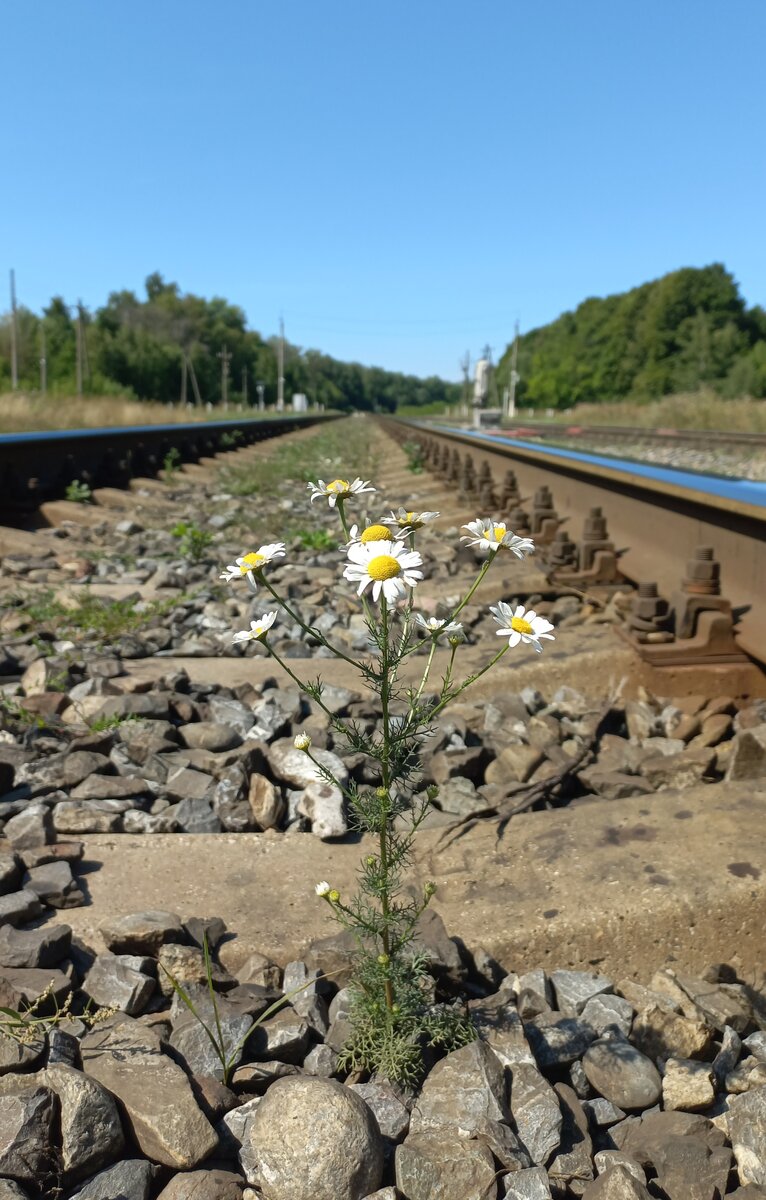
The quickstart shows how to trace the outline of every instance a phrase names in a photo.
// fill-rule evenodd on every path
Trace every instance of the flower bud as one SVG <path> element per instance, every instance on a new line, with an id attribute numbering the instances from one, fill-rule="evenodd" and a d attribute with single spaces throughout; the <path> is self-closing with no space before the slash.
<path id="1" fill-rule="evenodd" d="M 327 895 L 327 899 L 334 904 L 339 903 L 340 899 L 340 892 L 335 889 L 331 889 Z"/>
<path id="2" fill-rule="evenodd" d="M 382 800 L 387 800 L 389 794 L 387 788 L 381 786 L 377 788 L 375 792 L 377 799 Z"/>
<path id="3" fill-rule="evenodd" d="M 366 857 L 366 865 L 369 867 L 373 867 L 376 863 L 376 856 L 371 854 Z"/>
<path id="4" fill-rule="evenodd" d="M 437 884 L 433 881 L 427 881 L 424 886 L 424 894 L 426 899 L 430 899 L 434 895 L 437 890 Z"/>
<path id="5" fill-rule="evenodd" d="M 294 748 L 297 750 L 307 752 L 311 745 L 311 737 L 305 733 L 298 734 L 294 739 Z"/>
<path id="6" fill-rule="evenodd" d="M 427 787 L 426 792 L 429 801 L 433 803 L 438 797 L 440 788 L 436 784 L 432 784 Z"/>
<path id="7" fill-rule="evenodd" d="M 390 962 L 390 958 L 388 954 L 384 953 L 378 955 L 377 961 L 379 965 L 384 966 L 388 966 Z"/>
<path id="8" fill-rule="evenodd" d="M 324 898 L 328 896 L 331 890 L 329 882 L 322 881 L 314 886 L 317 896 Z"/>

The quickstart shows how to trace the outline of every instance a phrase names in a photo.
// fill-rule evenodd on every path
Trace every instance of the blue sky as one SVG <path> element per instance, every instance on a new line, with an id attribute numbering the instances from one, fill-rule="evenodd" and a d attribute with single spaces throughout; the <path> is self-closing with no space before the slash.
<path id="1" fill-rule="evenodd" d="M 736 276 L 749 303 L 766 303 L 766 89 L 763 76 L 766 0 L 419 0 L 280 0 L 130 0 L 7 0 L 3 8 L 0 270 L 16 268 L 19 299 L 38 311 L 54 292 L 94 307 L 123 286 L 141 291 L 145 276 L 156 268 L 186 291 L 223 296 L 245 308 L 250 325 L 268 336 L 283 313 L 289 340 L 373 365 L 454 378 L 466 349 L 475 358 L 486 341 L 500 355 L 518 317 L 524 330 L 544 323 L 588 296 L 617 292 L 681 266 L 723 261 Z"/>

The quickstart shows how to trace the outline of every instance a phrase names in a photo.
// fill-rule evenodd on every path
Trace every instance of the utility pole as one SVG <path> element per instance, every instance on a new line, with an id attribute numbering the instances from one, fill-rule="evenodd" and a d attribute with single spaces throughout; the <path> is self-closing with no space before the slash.
<path id="1" fill-rule="evenodd" d="M 227 350 L 225 343 L 217 356 L 221 359 L 221 389 L 222 405 L 225 409 L 228 404 L 228 388 L 229 366 L 232 356 Z"/>
<path id="2" fill-rule="evenodd" d="M 81 397 L 83 393 L 83 335 L 82 322 L 81 303 L 78 299 L 77 306 L 76 331 L 76 394 Z"/>
<path id="3" fill-rule="evenodd" d="M 18 387 L 18 341 L 17 318 L 16 296 L 15 285 L 15 271 L 11 268 L 10 273 L 11 319 L 11 343 L 10 347 L 11 357 L 11 387 L 14 392 Z"/>
<path id="4" fill-rule="evenodd" d="M 196 376 L 194 369 L 192 360 L 190 354 L 187 357 L 188 368 L 191 379 L 193 392 L 195 397 L 195 401 L 198 406 L 202 405 L 201 397 Z"/>
<path id="5" fill-rule="evenodd" d="M 258 396 L 258 411 L 263 412 L 264 410 L 264 400 L 265 384 L 259 380 L 256 384 L 256 392 Z"/>
<path id="6" fill-rule="evenodd" d="M 284 349 L 284 321 L 280 315 L 280 334 L 278 348 L 278 369 L 277 392 L 277 411 L 280 412 L 284 411 L 284 360 L 285 356 Z"/>
<path id="7" fill-rule="evenodd" d="M 520 378 L 517 369 L 518 346 L 519 336 L 519 321 L 516 319 L 512 352 L 508 403 L 506 416 L 510 418 L 515 417 L 515 399 L 516 385 Z"/>
<path id="8" fill-rule="evenodd" d="M 43 318 L 40 323 L 40 356 L 39 360 L 40 372 L 40 386 L 41 394 L 45 395 L 47 391 L 47 368 L 46 345 L 45 323 Z"/>
<path id="9" fill-rule="evenodd" d="M 242 372 L 242 393 L 243 403 L 246 407 L 248 403 L 248 388 L 247 367 L 243 365 Z"/>
<path id="10" fill-rule="evenodd" d="M 186 352 L 182 350 L 181 379 L 181 385 L 180 402 L 181 406 L 185 408 L 187 404 L 187 359 Z"/>

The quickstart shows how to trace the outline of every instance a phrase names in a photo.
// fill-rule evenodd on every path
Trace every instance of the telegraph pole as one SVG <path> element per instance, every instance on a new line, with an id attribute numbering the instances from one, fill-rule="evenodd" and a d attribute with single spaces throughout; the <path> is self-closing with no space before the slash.
<path id="1" fill-rule="evenodd" d="M 191 378 L 192 388 L 195 397 L 195 401 L 198 406 L 202 405 L 201 395 L 199 389 L 195 371 L 194 370 L 193 363 L 190 355 L 187 355 L 188 370 Z"/>
<path id="2" fill-rule="evenodd" d="M 256 390 L 258 397 L 258 410 L 262 412 L 264 409 L 264 400 L 265 384 L 259 380 L 256 384 Z"/>
<path id="3" fill-rule="evenodd" d="M 277 392 L 277 411 L 280 412 L 284 411 L 284 340 L 284 321 L 280 315 L 280 334 L 278 348 L 278 369 Z"/>
<path id="4" fill-rule="evenodd" d="M 225 343 L 221 351 L 217 355 L 221 360 L 221 384 L 222 406 L 227 408 L 228 400 L 228 386 L 229 366 L 232 355 L 227 351 Z"/>
<path id="5" fill-rule="evenodd" d="M 11 357 L 11 387 L 14 392 L 18 387 L 18 341 L 17 318 L 16 296 L 15 283 L 15 271 L 11 268 L 10 273 L 11 319 L 11 343 L 10 347 Z"/>
<path id="6" fill-rule="evenodd" d="M 187 401 L 187 359 L 186 352 L 182 350 L 181 379 L 181 387 L 180 402 L 182 407 L 186 407 Z"/>
<path id="7" fill-rule="evenodd" d="M 40 323 L 40 338 L 41 338 L 39 363 L 40 369 L 40 386 L 41 394 L 45 395 L 47 391 L 47 372 L 46 339 L 44 317 Z"/>
<path id="8" fill-rule="evenodd" d="M 242 391 L 243 403 L 246 407 L 248 403 L 248 390 L 247 367 L 243 365 L 242 372 Z"/>

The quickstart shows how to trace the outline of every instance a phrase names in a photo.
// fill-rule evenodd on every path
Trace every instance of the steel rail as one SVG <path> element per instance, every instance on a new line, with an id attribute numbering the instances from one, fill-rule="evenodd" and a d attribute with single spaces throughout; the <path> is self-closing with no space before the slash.
<path id="1" fill-rule="evenodd" d="M 723 445 L 755 447 L 766 446 L 766 433 L 676 429 L 669 427 L 641 427 L 581 424 L 575 420 L 568 422 L 544 422 L 518 417 L 504 425 L 495 427 L 493 433 L 514 437 L 526 435 L 550 439 L 558 437 L 577 438 L 603 438 L 640 439 L 665 444 L 675 442 L 697 444 L 701 446 L 713 445 L 717 447 Z M 451 428 L 455 423 L 445 418 L 444 425 Z"/>
<path id="2" fill-rule="evenodd" d="M 121 486 L 136 475 L 157 473 L 169 451 L 176 450 L 183 461 L 194 461 L 223 449 L 247 445 L 301 428 L 336 419 L 335 415 L 291 415 L 235 420 L 15 433 L 0 435 L 0 504 L 4 508 L 35 506 L 45 499 L 60 496 L 73 480 L 81 480 L 93 487 L 105 485 Z"/>
<path id="3" fill-rule="evenodd" d="M 486 459 L 498 483 L 507 467 L 513 466 L 523 498 L 530 498 L 541 485 L 550 487 L 556 508 L 571 536 L 577 541 L 583 520 L 594 506 L 600 506 L 608 520 L 610 537 L 620 553 L 620 571 L 633 583 L 656 581 L 661 593 L 669 597 L 678 592 L 686 565 L 699 545 L 711 545 L 721 568 L 722 590 L 739 616 L 737 640 L 743 651 L 758 662 L 766 662 L 766 485 L 678 471 L 581 452 L 534 445 L 479 431 L 469 431 L 398 418 L 395 423 L 433 438 L 470 449 L 480 461 Z"/>

